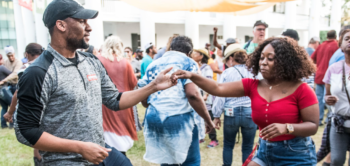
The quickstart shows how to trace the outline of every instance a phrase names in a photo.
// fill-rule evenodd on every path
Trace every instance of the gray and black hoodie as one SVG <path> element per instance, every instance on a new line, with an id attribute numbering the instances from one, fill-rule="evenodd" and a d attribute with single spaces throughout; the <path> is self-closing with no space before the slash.
<path id="1" fill-rule="evenodd" d="M 42 53 L 24 72 L 19 81 L 18 86 L 18 92 L 17 96 L 18 100 L 17 110 L 15 114 L 15 130 L 18 141 L 26 145 L 31 146 L 36 144 L 43 132 L 49 133 L 57 137 L 73 140 L 77 140 L 87 142 L 92 142 L 104 147 L 105 146 L 103 134 L 102 117 L 102 103 L 112 110 L 119 110 L 119 101 L 121 94 L 111 80 L 101 62 L 93 54 L 80 52 L 76 53 L 77 59 L 76 65 L 57 52 L 49 45 L 47 50 Z M 43 165 L 90 165 L 90 163 L 79 154 L 73 153 L 59 153 L 39 151 L 43 158 Z"/>

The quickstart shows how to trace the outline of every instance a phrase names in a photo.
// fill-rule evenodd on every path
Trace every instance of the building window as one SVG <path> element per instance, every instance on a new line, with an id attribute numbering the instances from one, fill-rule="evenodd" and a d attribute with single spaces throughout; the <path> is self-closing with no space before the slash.
<path id="1" fill-rule="evenodd" d="M 285 14 L 285 2 L 280 2 L 282 3 L 276 3 L 278 4 L 274 5 L 273 10 L 273 12 L 278 13 Z"/>
<path id="2" fill-rule="evenodd" d="M 134 53 L 137 49 L 141 48 L 140 35 L 135 33 L 133 33 L 131 34 L 132 46 L 133 51 Z"/>
<path id="3" fill-rule="evenodd" d="M 245 35 L 245 43 L 253 39 L 253 36 L 251 36 Z"/>
<path id="4" fill-rule="evenodd" d="M 10 45 L 13 46 L 17 51 L 16 35 L 15 22 L 14 13 L 13 4 L 12 0 L 0 0 L 0 50 L 3 50 L 6 46 Z"/>

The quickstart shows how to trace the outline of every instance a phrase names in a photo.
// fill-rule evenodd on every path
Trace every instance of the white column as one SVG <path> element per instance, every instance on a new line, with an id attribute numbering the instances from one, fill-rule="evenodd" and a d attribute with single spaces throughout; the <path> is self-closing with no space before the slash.
<path id="1" fill-rule="evenodd" d="M 199 25 L 197 17 L 198 13 L 194 12 L 186 12 L 185 27 L 185 35 L 190 38 L 192 39 L 194 49 L 195 48 L 199 48 Z"/>
<path id="2" fill-rule="evenodd" d="M 289 1 L 291 2 L 286 2 L 285 11 L 285 29 L 295 29 L 296 21 L 296 17 L 297 15 L 296 10 L 297 12 L 296 7 L 296 2 L 294 1 Z"/>
<path id="3" fill-rule="evenodd" d="M 89 44 L 94 46 L 95 48 L 99 48 L 103 43 L 104 42 L 103 23 L 101 15 L 100 15 L 96 17 L 98 18 L 88 20 L 89 25 L 91 26 L 92 30 L 90 34 L 90 39 Z M 99 10 L 97 11 L 101 12 L 101 0 L 85 0 L 85 8 L 88 9 Z"/>
<path id="4" fill-rule="evenodd" d="M 16 53 L 17 58 L 23 58 L 23 54 L 25 51 L 26 44 L 25 37 L 24 26 L 22 16 L 22 12 L 21 7 L 18 3 L 18 0 L 13 0 L 14 14 L 15 20 L 16 32 L 17 50 L 17 55 Z"/>
<path id="5" fill-rule="evenodd" d="M 36 38 L 35 33 L 36 35 L 35 28 L 35 24 L 33 12 L 26 8 L 22 7 L 21 6 L 22 13 L 23 23 L 25 26 L 24 30 L 25 34 L 25 45 L 29 44 L 30 43 L 36 42 Z"/>
<path id="6" fill-rule="evenodd" d="M 45 1 L 36 1 L 38 0 L 34 1 L 34 17 L 35 23 L 36 39 L 37 43 L 41 45 L 46 48 L 49 42 L 49 34 L 48 29 L 44 24 L 42 20 L 44 11 L 47 6 L 47 4 L 45 4 Z"/>
<path id="7" fill-rule="evenodd" d="M 237 37 L 236 33 L 237 35 L 237 28 L 235 22 L 236 24 L 236 20 L 234 15 L 230 14 L 225 14 L 224 16 L 223 33 L 223 38 L 225 42 L 227 40 L 225 39 L 231 38 L 235 38 Z"/>
<path id="8" fill-rule="evenodd" d="M 332 0 L 332 4 L 331 17 L 331 25 L 330 25 L 332 29 L 336 31 L 338 35 L 339 31 L 340 33 L 341 25 L 341 18 L 342 12 L 341 8 L 342 4 L 341 0 Z"/>
<path id="9" fill-rule="evenodd" d="M 320 4 L 319 0 L 311 0 L 310 7 L 309 27 L 308 39 L 310 39 L 315 36 L 319 37 L 320 29 L 320 16 L 321 10 L 320 12 L 321 6 L 321 2 Z"/>
<path id="10" fill-rule="evenodd" d="M 305 30 L 303 32 L 302 30 L 302 35 L 303 33 L 301 40 L 300 39 L 299 44 L 301 41 L 301 46 L 307 47 L 308 45 L 308 41 L 309 43 L 310 38 L 308 38 L 309 34 L 309 32 Z"/>
<path id="11" fill-rule="evenodd" d="M 151 42 L 154 44 L 155 44 L 155 23 L 153 13 L 148 11 L 141 11 L 140 16 L 140 31 L 141 49 L 145 51 L 146 51 L 145 48 L 146 45 Z"/>

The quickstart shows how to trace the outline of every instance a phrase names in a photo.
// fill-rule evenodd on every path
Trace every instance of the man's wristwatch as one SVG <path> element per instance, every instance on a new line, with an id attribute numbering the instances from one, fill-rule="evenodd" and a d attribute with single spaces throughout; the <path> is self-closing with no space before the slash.
<path id="1" fill-rule="evenodd" d="M 287 134 L 290 134 L 294 132 L 294 128 L 292 124 L 288 124 L 287 122 Z"/>

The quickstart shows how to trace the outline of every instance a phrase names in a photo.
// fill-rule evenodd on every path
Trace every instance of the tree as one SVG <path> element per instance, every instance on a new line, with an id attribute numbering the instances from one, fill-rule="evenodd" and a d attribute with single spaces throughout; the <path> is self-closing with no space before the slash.
<path id="1" fill-rule="evenodd" d="M 342 6 L 342 10 L 343 12 L 341 22 L 342 26 L 346 25 L 350 23 L 350 14 L 348 12 L 350 8 L 350 0 L 344 0 L 344 4 Z"/>

